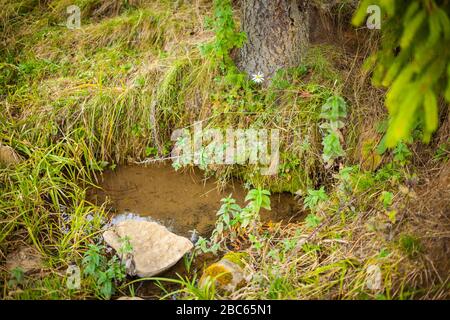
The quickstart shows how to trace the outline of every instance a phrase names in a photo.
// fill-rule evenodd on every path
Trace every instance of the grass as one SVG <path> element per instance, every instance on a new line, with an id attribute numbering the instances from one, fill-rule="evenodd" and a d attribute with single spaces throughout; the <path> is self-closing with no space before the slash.
<path id="1" fill-rule="evenodd" d="M 389 163 L 393 156 L 388 152 L 369 170 L 362 170 L 359 165 L 368 154 L 361 155 L 361 146 L 380 139 L 373 125 L 385 116 L 381 103 L 382 93 L 368 86 L 367 75 L 356 67 L 345 71 L 338 64 L 361 66 L 361 59 L 332 46 L 319 45 L 312 48 L 303 65 L 280 72 L 267 91 L 248 81 L 233 83 L 226 81 L 211 57 L 201 55 L 197 45 L 211 41 L 213 34 L 203 26 L 203 18 L 212 11 L 210 1 L 200 1 L 195 5 L 181 4 L 178 8 L 170 1 L 107 1 L 105 5 L 95 0 L 69 1 L 63 0 L 47 1 L 25 0 L 1 3 L 0 25 L 2 46 L 0 52 L 0 143 L 13 147 L 24 160 L 18 166 L 0 167 L 0 255 L 4 261 L 7 255 L 24 245 L 35 247 L 43 258 L 42 272 L 23 275 L 23 279 L 1 268 L 2 299 L 79 299 L 100 297 L 96 283 L 83 278 L 80 290 L 71 290 L 65 287 L 67 266 L 80 264 L 90 245 L 99 243 L 102 224 L 109 218 L 104 207 L 89 203 L 85 192 L 98 183 L 97 178 L 103 169 L 113 169 L 116 165 L 145 160 L 149 150 L 162 157 L 167 156 L 172 145 L 170 137 L 173 130 L 191 125 L 194 120 L 204 120 L 204 126 L 214 128 L 281 128 L 281 166 L 277 178 L 262 176 L 251 166 L 216 166 L 207 168 L 205 175 L 215 175 L 221 185 L 238 176 L 249 185 L 277 192 L 286 191 L 304 196 L 323 187 L 328 197 L 318 204 L 310 202 L 317 223 L 311 224 L 311 219 L 296 223 L 260 225 L 260 244 L 256 247 L 246 238 L 251 259 L 246 267 L 254 275 L 248 283 L 226 298 L 263 299 L 380 299 L 443 298 L 449 279 L 439 279 L 426 260 L 428 243 L 408 230 L 408 217 L 402 216 L 404 206 L 413 200 L 411 194 L 400 191 L 413 178 L 411 161 L 403 165 Z M 328 168 L 323 165 L 319 114 L 323 103 L 332 95 L 344 95 L 351 109 L 343 132 L 346 155 L 338 165 Z M 168 280 L 180 286 L 177 297 L 193 299 L 210 299 L 223 297 L 213 288 L 199 288 L 195 276 Z M 82 29 L 68 30 L 64 27 L 65 8 L 69 2 L 80 6 L 82 13 Z M 366 287 L 366 271 L 371 264 L 381 268 L 383 287 L 374 292 Z M 398 223 L 389 219 L 387 210 L 379 200 L 383 191 L 392 192 L 394 201 L 387 209 L 398 210 Z M 117 283 L 118 294 L 135 294 L 134 286 L 138 281 Z M 174 293 L 167 291 L 163 298 L 168 298 Z M 168 279 L 154 278 L 161 283 Z"/>
<path id="2" fill-rule="evenodd" d="M 401 248 L 408 256 L 413 257 L 417 256 L 422 250 L 422 247 L 420 243 L 420 240 L 413 236 L 406 234 L 405 234 L 400 237 L 399 242 Z"/>

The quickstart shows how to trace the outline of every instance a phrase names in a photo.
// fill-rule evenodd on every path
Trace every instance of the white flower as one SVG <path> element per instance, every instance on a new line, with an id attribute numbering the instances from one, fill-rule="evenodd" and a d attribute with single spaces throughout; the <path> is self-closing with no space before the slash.
<path id="1" fill-rule="evenodd" d="M 263 82 L 264 82 L 264 74 L 260 72 L 257 73 L 252 75 L 252 81 L 259 84 Z"/>

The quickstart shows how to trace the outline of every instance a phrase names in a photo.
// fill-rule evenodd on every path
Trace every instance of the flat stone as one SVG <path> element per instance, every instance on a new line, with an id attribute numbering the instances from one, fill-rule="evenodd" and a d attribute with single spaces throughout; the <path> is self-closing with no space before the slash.
<path id="1" fill-rule="evenodd" d="M 8 271 L 13 270 L 17 268 L 21 270 L 25 273 L 29 273 L 40 270 L 43 266 L 42 259 L 40 254 L 37 250 L 32 247 L 22 247 L 11 253 L 7 255 L 6 262 L 6 267 Z"/>
<path id="2" fill-rule="evenodd" d="M 21 160 L 20 156 L 17 153 L 12 147 L 0 144 L 0 164 L 3 165 L 9 166 L 10 165 L 14 165 L 18 164 Z"/>
<path id="3" fill-rule="evenodd" d="M 121 239 L 128 237 L 133 250 L 132 257 L 134 268 L 134 272 L 129 274 L 136 274 L 140 277 L 151 277 L 159 274 L 167 270 L 174 265 L 188 252 L 193 248 L 193 244 L 189 239 L 177 235 L 167 230 L 167 228 L 155 222 L 131 220 L 126 220 L 118 223 L 103 233 L 103 237 L 106 243 L 118 252 L 122 245 Z"/>

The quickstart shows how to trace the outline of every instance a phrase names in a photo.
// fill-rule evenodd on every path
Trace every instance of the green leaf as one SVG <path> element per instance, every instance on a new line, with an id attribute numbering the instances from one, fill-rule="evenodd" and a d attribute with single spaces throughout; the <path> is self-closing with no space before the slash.
<path id="1" fill-rule="evenodd" d="M 327 135 L 322 142 L 323 147 L 323 153 L 322 157 L 326 163 L 331 160 L 332 160 L 345 155 L 344 151 L 340 143 L 339 137 L 337 133 L 333 131 Z"/>
<path id="2" fill-rule="evenodd" d="M 424 98 L 424 102 L 425 122 L 426 130 L 429 132 L 433 132 L 437 129 L 438 125 L 438 105 L 435 93 L 430 90 L 425 93 Z"/>
<path id="3" fill-rule="evenodd" d="M 389 207 L 392 203 L 393 197 L 393 193 L 391 192 L 383 191 L 380 197 L 381 202 L 382 200 L 383 205 L 385 208 Z"/>
<path id="4" fill-rule="evenodd" d="M 400 46 L 404 49 L 410 46 L 419 29 L 425 20 L 426 16 L 426 12 L 424 11 L 419 11 L 412 19 L 411 21 L 405 21 L 406 25 L 405 26 L 404 32 L 400 41 Z"/>
<path id="5" fill-rule="evenodd" d="M 315 210 L 318 204 L 320 203 L 328 200 L 328 197 L 323 186 L 318 190 L 316 190 L 308 189 L 307 193 L 308 193 L 304 200 L 304 208 L 306 209 L 308 208 L 312 210 Z"/>
<path id="6" fill-rule="evenodd" d="M 306 225 L 310 228 L 314 228 L 318 226 L 320 224 L 321 220 L 319 217 L 314 214 L 309 214 L 305 219 Z"/>

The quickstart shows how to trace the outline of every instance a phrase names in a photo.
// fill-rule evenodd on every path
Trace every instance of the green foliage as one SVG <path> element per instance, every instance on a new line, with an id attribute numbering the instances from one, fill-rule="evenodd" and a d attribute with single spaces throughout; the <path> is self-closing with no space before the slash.
<path id="1" fill-rule="evenodd" d="M 249 239 L 252 244 L 252 247 L 257 250 L 260 250 L 263 246 L 262 242 L 260 241 L 258 237 L 252 234 L 249 234 Z"/>
<path id="2" fill-rule="evenodd" d="M 205 253 L 209 251 L 208 244 L 208 240 L 201 236 L 199 236 L 199 237 L 195 245 L 196 245 L 196 249 L 200 250 L 201 252 L 205 252 Z"/>
<path id="3" fill-rule="evenodd" d="M 394 159 L 392 159 L 401 165 L 405 165 L 408 161 L 410 157 L 412 154 L 411 152 L 405 143 L 401 142 L 399 142 L 396 146 L 393 152 L 394 156 Z"/>
<path id="4" fill-rule="evenodd" d="M 124 237 L 119 239 L 121 246 L 118 251 L 118 252 L 122 258 L 123 257 L 127 255 L 132 253 L 133 249 L 128 236 L 126 236 Z"/>
<path id="5" fill-rule="evenodd" d="M 24 280 L 24 271 L 21 269 L 17 267 L 10 271 L 10 278 L 8 282 L 8 287 L 10 287 L 11 288 L 21 284 Z"/>
<path id="6" fill-rule="evenodd" d="M 402 171 L 403 165 L 397 162 L 391 162 L 380 168 L 375 172 L 362 170 L 358 165 L 342 167 L 335 177 L 337 178 L 339 194 L 342 199 L 352 197 L 356 194 L 370 190 L 381 192 L 379 199 L 385 207 L 392 204 L 393 194 L 385 190 L 399 184 L 400 181 L 406 177 L 406 173 Z"/>
<path id="7" fill-rule="evenodd" d="M 248 233 L 251 241 L 257 246 L 257 238 L 251 233 L 260 221 L 260 217 L 259 213 L 262 208 L 270 211 L 270 192 L 264 189 L 258 188 L 249 191 L 245 199 L 247 205 L 242 209 L 231 196 L 221 199 L 222 204 L 217 213 L 217 218 L 214 230 L 209 241 L 200 237 L 196 244 L 196 248 L 203 252 L 211 252 L 215 253 L 222 248 L 225 241 L 232 240 L 239 234 Z M 250 235 L 254 236 L 251 239 Z"/>
<path id="8" fill-rule="evenodd" d="M 104 299 L 108 299 L 115 293 L 115 282 L 124 280 L 126 276 L 126 266 L 115 254 L 109 261 L 103 253 L 105 248 L 106 247 L 90 244 L 82 260 L 83 274 L 94 288 L 98 296 Z M 132 249 L 128 239 L 121 239 L 122 243 L 122 247 L 120 248 L 118 253 L 123 256 L 132 252 Z"/>
<path id="9" fill-rule="evenodd" d="M 242 210 L 238 204 L 236 204 L 236 200 L 231 197 L 231 195 L 221 200 L 222 204 L 217 214 L 221 221 L 222 220 L 224 224 L 228 226 L 232 226 L 234 223 L 231 219 L 237 216 L 238 213 Z"/>
<path id="10" fill-rule="evenodd" d="M 450 157 L 450 138 L 448 138 L 446 142 L 441 144 L 436 151 L 434 158 L 436 160 L 448 161 Z"/>
<path id="11" fill-rule="evenodd" d="M 305 219 L 306 225 L 310 228 L 314 228 L 318 226 L 320 224 L 321 220 L 317 215 L 313 214 L 309 214 Z"/>
<path id="12" fill-rule="evenodd" d="M 335 159 L 345 155 L 344 151 L 341 145 L 340 138 L 341 135 L 339 130 L 343 128 L 345 125 L 343 121 L 347 115 L 347 105 L 344 99 L 339 96 L 331 96 L 323 105 L 321 111 L 320 118 L 326 120 L 320 126 L 325 132 L 325 134 L 322 142 L 323 148 L 323 152 L 322 157 L 324 161 L 330 165 Z"/>
<path id="13" fill-rule="evenodd" d="M 389 127 L 386 136 L 386 147 L 395 147 L 399 141 L 408 139 L 417 123 L 423 127 L 423 140 L 427 143 L 438 126 L 438 98 L 443 95 L 450 103 L 450 2 L 435 0 L 394 1 L 374 0 L 363 0 L 353 19 L 354 25 L 361 25 L 364 21 L 368 5 L 379 5 L 385 15 L 380 25 L 383 35 L 380 50 L 368 60 L 368 66 L 374 66 L 373 81 L 375 85 L 382 86 L 389 88 L 386 98 L 385 103 L 390 115 Z"/>
<path id="14" fill-rule="evenodd" d="M 393 198 L 393 192 L 383 191 L 380 197 L 380 201 L 381 201 L 385 209 L 386 207 L 386 209 L 392 204 Z"/>
<path id="15" fill-rule="evenodd" d="M 206 55 L 210 55 L 219 65 L 222 70 L 230 69 L 232 70 L 226 70 L 230 73 L 235 73 L 235 69 L 234 64 L 229 54 L 232 49 L 241 47 L 244 43 L 246 39 L 245 33 L 239 32 L 236 31 L 236 26 L 233 17 L 233 10 L 231 0 L 214 0 L 214 17 L 206 20 L 207 26 L 211 27 L 215 33 L 215 38 L 213 42 L 205 44 L 201 46 L 201 52 Z"/>
<path id="16" fill-rule="evenodd" d="M 343 119 L 347 116 L 347 106 L 345 101 L 342 97 L 338 96 L 333 96 L 328 99 L 322 107 L 320 117 L 328 121 L 328 122 L 321 127 L 328 129 L 340 129 L 344 127 Z"/>
<path id="17" fill-rule="evenodd" d="M 283 295 L 296 289 L 295 288 L 286 278 L 281 277 L 277 277 L 270 283 L 270 287 L 268 289 L 268 294 L 267 294 L 269 299 L 283 299 Z"/>
<path id="18" fill-rule="evenodd" d="M 215 228 L 212 234 L 212 244 L 211 251 L 216 252 L 219 248 L 218 244 L 223 238 L 223 232 L 231 230 L 237 223 L 241 222 L 241 215 L 242 209 L 231 196 L 226 197 L 221 200 L 222 204 L 217 214 L 217 218 Z M 206 245 L 206 241 L 202 241 L 198 246 L 204 251 Z"/>
<path id="19" fill-rule="evenodd" d="M 310 189 L 307 191 L 308 193 L 304 200 L 304 207 L 305 209 L 309 209 L 312 211 L 316 211 L 318 206 L 320 203 L 328 200 L 328 197 L 325 190 L 323 186 L 318 190 L 314 190 Z"/>
<path id="20" fill-rule="evenodd" d="M 266 91 L 256 86 L 221 88 L 212 82 L 220 67 L 223 75 L 234 75 L 229 53 L 231 48 L 240 46 L 239 34 L 233 30 L 230 1 L 216 1 L 216 9 L 225 4 L 229 7 L 210 22 L 218 37 L 203 53 L 210 55 L 214 68 L 192 48 L 197 39 L 185 39 L 184 35 L 196 29 L 197 20 L 210 6 L 181 6 L 195 12 L 170 11 L 173 1 L 142 1 L 158 14 L 141 14 L 140 9 L 128 20 L 128 11 L 115 18 L 106 16 L 83 22 L 83 31 L 68 32 L 55 23 L 47 24 L 47 14 L 38 21 L 34 16 L 47 2 L 35 7 L 35 0 L 26 0 L 34 15 L 25 14 L 0 22 L 15 31 L 10 38 L 18 45 L 5 50 L 13 52 L 0 67 L 0 92 L 5 98 L 0 105 L 0 141 L 16 149 L 25 160 L 14 170 L 0 169 L 0 206 L 4 212 L 1 238 L 7 253 L 23 238 L 41 248 L 45 256 L 47 275 L 25 275 L 19 269 L 2 277 L 13 287 L 3 289 L 3 298 L 109 298 L 125 272 L 123 263 L 105 253 L 103 247 L 89 248 L 82 265 L 84 273 L 81 290 L 67 290 L 61 271 L 68 261 L 76 261 L 101 228 L 100 220 L 105 210 L 86 201 L 86 190 L 96 183 L 95 171 L 124 162 L 165 154 L 155 139 L 164 140 L 173 128 L 187 125 L 194 118 L 235 111 L 238 117 L 224 116 L 216 117 L 216 124 L 244 128 L 250 123 L 256 127 L 283 127 L 296 134 L 283 136 L 281 179 L 269 177 L 262 183 L 255 178 L 250 185 L 265 185 L 273 189 L 272 181 L 293 192 L 315 184 L 323 177 L 320 171 L 320 141 L 324 141 L 324 153 L 332 159 L 343 155 L 340 121 L 345 117 L 340 109 L 324 107 L 323 121 L 327 135 L 322 140 L 317 134 L 316 125 L 322 104 L 330 95 L 330 89 L 340 75 L 327 51 L 320 55 L 312 51 L 311 62 L 280 75 Z M 246 235 L 251 245 L 254 284 L 241 289 L 231 298 L 354 298 L 366 271 L 362 267 L 344 268 L 339 263 L 353 253 L 346 246 L 334 241 L 336 233 L 342 233 L 342 240 L 354 244 L 358 228 L 347 219 L 344 228 L 335 224 L 335 218 L 315 233 L 316 240 L 303 243 L 312 229 L 321 223 L 321 218 L 313 212 L 301 223 L 281 228 L 270 226 L 252 231 L 253 222 L 258 221 L 260 208 L 270 208 L 268 192 L 253 190 L 247 198 L 248 205 L 241 209 L 230 196 L 218 211 L 216 228 L 227 242 Z M 346 167 L 339 172 L 351 193 L 353 209 L 344 209 L 340 216 L 366 212 L 353 200 L 361 190 L 366 190 L 361 201 L 371 206 L 378 196 L 399 173 L 396 165 L 408 160 L 407 148 L 401 145 L 393 152 L 397 164 L 381 168 L 375 173 L 362 172 L 358 167 Z M 181 278 L 171 282 L 183 288 L 168 298 L 202 299 L 222 298 L 215 295 L 214 284 L 199 287 L 195 274 L 192 278 Z M 380 253 L 386 268 L 395 268 L 396 249 L 383 242 L 393 253 Z M 386 282 L 397 283 L 388 298 L 403 290 L 402 280 L 393 271 L 386 276 Z M 201 237 L 196 245 L 203 251 L 220 249 L 217 244 Z M 316 213 L 324 202 L 320 195 L 309 194 L 310 203 Z M 156 123 L 149 123 L 152 101 L 156 101 Z M 125 238 L 118 253 L 124 257 L 131 248 Z M 72 219 L 64 223 L 59 214 L 63 208 Z M 406 240 L 405 251 L 414 252 L 417 246 Z M 370 255 L 378 249 L 378 238 L 367 251 Z M 438 157 L 448 155 L 448 147 L 442 147 Z M 99 0 L 82 0 L 95 6 Z M 227 169 L 223 176 L 238 173 Z M 94 221 L 87 220 L 88 213 L 94 215 Z M 301 231 L 293 237 L 292 227 Z M 58 0 L 64 10 L 66 1 Z M 329 197 L 336 200 L 331 188 Z M 170 142 L 159 141 L 169 148 Z M 247 172 L 254 173 L 254 168 L 246 168 Z M 19 20 L 27 27 L 20 29 Z"/>
<path id="21" fill-rule="evenodd" d="M 387 248 L 382 248 L 379 253 L 378 257 L 382 259 L 383 258 L 385 258 L 389 256 L 390 252 Z"/>
<path id="22" fill-rule="evenodd" d="M 335 131 L 331 131 L 327 133 L 322 142 L 323 148 L 323 152 L 322 157 L 325 162 L 328 163 L 332 162 L 335 159 L 344 155 L 345 154 L 340 142 L 339 134 Z"/>
<path id="23" fill-rule="evenodd" d="M 249 204 L 254 212 L 259 212 L 261 208 L 268 209 L 266 210 L 271 210 L 270 203 L 270 193 L 269 191 L 258 188 L 259 189 L 253 189 L 249 191 L 245 199 L 245 201 L 249 201 Z"/>
<path id="24" fill-rule="evenodd" d="M 408 256 L 412 258 L 418 255 L 422 250 L 422 246 L 420 242 L 420 240 L 413 236 L 408 234 L 404 234 L 399 238 L 399 243 L 401 248 Z"/>
<path id="25" fill-rule="evenodd" d="M 158 154 L 158 149 L 155 147 L 153 147 L 147 146 L 145 150 L 145 153 L 146 157 L 155 156 Z"/>

